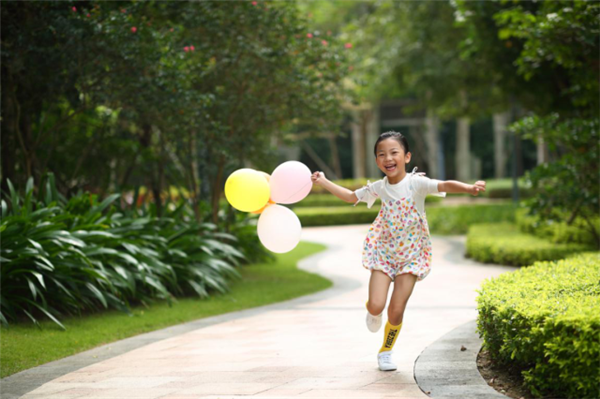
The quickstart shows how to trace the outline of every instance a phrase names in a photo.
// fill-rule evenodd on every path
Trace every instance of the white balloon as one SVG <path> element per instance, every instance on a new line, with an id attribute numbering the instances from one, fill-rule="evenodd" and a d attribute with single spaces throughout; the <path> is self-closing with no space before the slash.
<path id="1" fill-rule="evenodd" d="M 295 248 L 300 241 L 301 231 L 301 222 L 293 211 L 281 205 L 274 204 L 267 207 L 262 213 L 259 218 L 257 226 L 258 235 L 261 242 L 268 250 L 277 253 L 283 253 L 288 252 Z"/>

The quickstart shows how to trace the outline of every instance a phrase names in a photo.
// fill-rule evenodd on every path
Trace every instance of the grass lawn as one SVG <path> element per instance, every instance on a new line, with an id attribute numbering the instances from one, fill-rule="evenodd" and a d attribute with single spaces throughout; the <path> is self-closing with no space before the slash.
<path id="1" fill-rule="evenodd" d="M 166 302 L 157 302 L 149 307 L 137 307 L 132 309 L 133 317 L 118 311 L 108 311 L 79 318 L 67 318 L 61 319 L 67 330 L 63 331 L 51 321 L 41 322 L 41 330 L 30 323 L 14 324 L 0 330 L 0 376 L 5 377 L 26 369 L 75 354 L 105 344 L 143 333 L 202 318 L 287 300 L 326 289 L 332 285 L 330 281 L 317 275 L 302 271 L 296 268 L 298 260 L 326 249 L 321 245 L 301 242 L 291 253 L 277 254 L 275 263 L 247 265 L 241 269 L 242 279 L 231 283 L 231 290 L 228 294 L 216 295 L 207 299 L 187 298 L 180 299 L 170 307 Z"/>

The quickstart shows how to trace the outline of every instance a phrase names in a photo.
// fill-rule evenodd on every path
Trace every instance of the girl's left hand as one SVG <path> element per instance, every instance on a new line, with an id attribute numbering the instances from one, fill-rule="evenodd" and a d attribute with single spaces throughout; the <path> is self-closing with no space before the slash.
<path id="1" fill-rule="evenodd" d="M 480 193 L 478 192 L 484 192 L 486 191 L 485 186 L 486 188 L 486 182 L 484 181 L 478 181 L 473 185 L 471 186 L 470 193 L 471 195 L 476 196 Z"/>

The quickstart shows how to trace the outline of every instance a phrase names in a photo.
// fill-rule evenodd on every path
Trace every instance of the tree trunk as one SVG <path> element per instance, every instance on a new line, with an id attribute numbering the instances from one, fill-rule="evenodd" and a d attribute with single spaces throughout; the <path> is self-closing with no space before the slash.
<path id="1" fill-rule="evenodd" d="M 457 180 L 465 182 L 471 179 L 471 168 L 470 145 L 470 118 L 459 118 L 457 122 L 457 136 L 456 159 Z"/>
<path id="2" fill-rule="evenodd" d="M 1 92 L 2 106 L 2 110 L 0 142 L 1 150 L 1 173 L 2 179 L 1 188 L 3 192 L 8 192 L 7 180 L 9 180 L 14 184 L 16 183 L 15 178 L 16 166 L 16 152 L 15 127 L 17 122 L 16 119 L 15 105 L 13 101 L 16 99 L 12 94 L 13 90 L 11 79 L 7 78 L 8 72 L 5 67 L 2 67 L 2 79 L 4 86 Z"/>
<path id="3" fill-rule="evenodd" d="M 217 172 L 216 177 L 213 184 L 212 191 L 212 221 L 216 226 L 218 223 L 219 201 L 221 196 L 222 190 L 222 182 L 224 170 L 225 162 L 225 156 L 221 155 L 218 162 L 217 167 Z"/>
<path id="4" fill-rule="evenodd" d="M 330 133 L 328 136 L 329 143 L 331 151 L 331 164 L 333 168 L 334 172 L 339 179 L 343 179 L 339 155 L 338 148 L 336 141 L 336 137 L 334 133 Z"/>
<path id="5" fill-rule="evenodd" d="M 470 141 L 470 120 L 467 116 L 463 116 L 457 120 L 457 136 L 456 159 L 457 180 L 465 182 L 471 179 L 471 166 Z M 461 90 L 460 95 L 461 106 L 466 114 L 468 102 L 466 90 Z"/>
<path id="6" fill-rule="evenodd" d="M 440 174 L 441 170 L 439 162 L 440 161 L 439 152 L 439 119 L 435 114 L 432 108 L 427 108 L 425 139 L 426 137 L 427 149 L 426 156 L 428 165 L 427 174 L 430 178 L 442 179 Z"/>
<path id="7" fill-rule="evenodd" d="M 199 205 L 200 201 L 200 195 L 198 185 L 198 178 L 197 174 L 198 168 L 198 151 L 197 146 L 196 131 L 189 130 L 188 151 L 189 158 L 188 169 L 188 180 L 189 190 L 191 194 L 192 207 L 197 221 L 201 223 L 201 214 Z"/>
<path id="8" fill-rule="evenodd" d="M 366 175 L 366 135 L 368 119 L 370 118 L 370 111 L 356 110 L 354 113 L 354 120 L 351 125 L 352 131 L 352 140 L 353 148 L 354 178 L 364 178 Z"/>
<path id="9" fill-rule="evenodd" d="M 157 216 L 162 216 L 161 186 L 160 164 L 159 169 L 155 174 L 154 165 L 151 165 L 148 169 L 150 173 L 147 180 L 149 183 L 149 189 L 152 193 L 156 208 Z M 150 149 L 152 145 L 152 129 L 151 125 L 147 123 L 142 123 L 142 134 L 139 139 L 142 147 L 146 149 Z"/>
<path id="10" fill-rule="evenodd" d="M 495 179 L 504 178 L 506 175 L 506 167 L 507 155 L 506 151 L 507 131 L 507 127 L 510 121 L 510 111 L 500 113 L 496 113 L 493 115 L 494 131 L 494 145 Z"/>

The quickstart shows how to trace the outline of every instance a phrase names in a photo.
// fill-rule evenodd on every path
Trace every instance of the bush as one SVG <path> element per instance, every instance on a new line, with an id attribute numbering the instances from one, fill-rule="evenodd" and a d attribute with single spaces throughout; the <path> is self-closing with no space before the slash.
<path id="1" fill-rule="evenodd" d="M 529 215 L 525 208 L 516 213 L 516 221 L 521 231 L 548 239 L 555 243 L 576 243 L 585 244 L 591 246 L 598 245 L 594 236 L 588 228 L 586 220 L 581 218 L 577 218 L 570 224 L 566 224 L 567 215 L 559 220 L 563 221 L 544 220 L 538 216 Z M 600 217 L 591 218 L 591 222 L 595 225 L 597 230 L 600 231 Z"/>
<path id="2" fill-rule="evenodd" d="M 532 235 L 521 233 L 516 225 L 508 223 L 497 223 L 495 224 L 483 224 L 471 226 L 468 232 L 466 246 L 466 256 L 481 262 L 520 266 L 529 265 L 537 261 L 549 261 L 562 259 L 572 254 L 591 249 L 588 245 L 576 244 L 556 244 Z"/>
<path id="3" fill-rule="evenodd" d="M 431 234 L 466 234 L 470 226 L 477 223 L 513 222 L 516 208 L 510 204 L 504 205 L 471 205 L 447 207 L 433 207 L 426 209 L 427 218 L 429 225 Z"/>
<path id="4" fill-rule="evenodd" d="M 469 224 L 484 222 L 514 221 L 514 212 L 515 208 L 511 205 L 473 205 L 475 206 L 431 207 L 426 210 L 426 215 L 432 234 L 466 234 Z M 300 219 L 303 226 L 318 226 L 372 223 L 379 212 L 380 206 L 375 206 L 369 209 L 364 206 L 345 205 L 338 207 L 300 208 L 293 209 Z"/>
<path id="5" fill-rule="evenodd" d="M 333 182 L 352 191 L 354 191 L 366 185 L 368 181 L 375 182 L 381 178 L 369 178 L 371 179 L 363 178 L 358 178 L 356 179 L 346 179 L 334 180 Z M 321 186 L 313 185 L 311 190 L 311 194 L 323 194 L 332 195 L 326 189 Z"/>
<path id="6" fill-rule="evenodd" d="M 301 201 L 292 205 L 294 209 L 298 208 L 317 207 L 339 207 L 345 203 L 338 198 L 331 194 L 312 194 L 307 197 Z M 438 203 L 444 200 L 443 198 L 434 196 L 427 196 L 425 201 L 428 203 Z"/>
<path id="7" fill-rule="evenodd" d="M 512 198 L 513 180 L 510 178 L 504 178 L 502 179 L 494 179 L 486 180 L 486 191 L 482 195 L 491 198 Z M 529 183 L 523 178 L 518 178 L 519 198 L 530 198 L 534 193 Z"/>
<path id="8" fill-rule="evenodd" d="M 24 198 L 20 196 L 8 181 L 10 192 L 9 202 L 2 201 L 2 222 L 0 226 L 2 245 L 0 254 L 2 299 L 0 317 L 3 324 L 26 315 L 36 324 L 38 315 L 45 315 L 64 328 L 58 319 L 62 313 L 73 314 L 110 307 L 129 312 L 129 303 L 146 303 L 155 299 L 173 300 L 177 296 L 193 294 L 205 297 L 212 291 L 224 292 L 228 289 L 227 279 L 239 275 L 234 267 L 244 258 L 243 254 L 231 245 L 237 241 L 234 236 L 218 232 L 213 224 L 195 222 L 193 211 L 184 203 L 166 205 L 164 217 L 156 217 L 152 207 L 121 209 L 114 205 L 119 196 L 115 194 L 100 202 L 92 194 L 81 194 L 66 200 L 56 192 L 53 176 L 49 176 L 43 189 L 38 190 L 38 199 L 34 198 L 33 180 L 29 180 Z"/>
<path id="9" fill-rule="evenodd" d="M 379 207 L 374 207 L 370 209 L 363 207 L 354 207 L 350 204 L 345 206 L 337 207 L 295 208 L 294 211 L 300 219 L 302 226 L 330 226 L 335 225 L 364 224 L 371 223 L 376 217 L 379 212 Z"/>
<path id="10" fill-rule="evenodd" d="M 600 286 L 597 279 L 600 274 L 600 257 L 598 253 L 589 253 L 556 262 L 540 262 L 512 273 L 505 273 L 494 279 L 485 281 L 478 293 L 478 329 L 491 356 L 503 366 L 516 366 L 521 369 L 526 386 L 536 395 L 549 395 L 553 397 L 582 398 L 600 398 L 600 380 L 598 335 L 600 331 Z"/>

